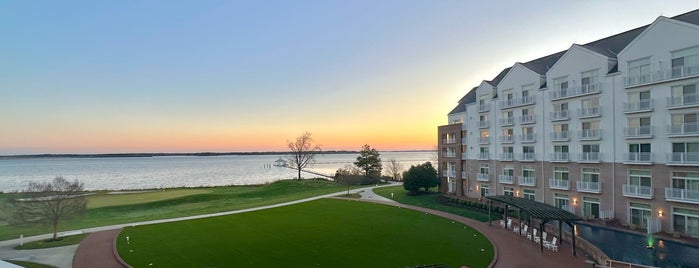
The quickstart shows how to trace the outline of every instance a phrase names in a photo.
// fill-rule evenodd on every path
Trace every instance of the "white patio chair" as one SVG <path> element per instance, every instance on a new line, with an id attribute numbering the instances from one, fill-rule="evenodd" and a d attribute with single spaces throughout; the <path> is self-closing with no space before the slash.
<path id="1" fill-rule="evenodd" d="M 547 237 L 547 233 L 545 231 L 543 232 L 542 233 L 542 238 L 540 238 L 544 240 L 542 241 L 546 241 Z M 537 236 L 535 236 L 534 239 L 536 243 L 540 243 L 541 242 L 539 237 Z"/>
<path id="2" fill-rule="evenodd" d="M 534 229 L 533 227 L 532 232 L 531 234 L 527 234 L 527 239 L 530 240 L 532 239 L 532 236 L 537 238 L 538 239 L 537 233 L 537 229 L 535 227 Z"/>
<path id="3" fill-rule="evenodd" d="M 503 227 L 504 229 L 505 225 L 505 221 L 501 219 L 500 222 L 501 227 Z"/>
<path id="4" fill-rule="evenodd" d="M 528 234 L 528 225 L 524 225 L 524 227 L 523 227 L 521 235 L 523 236 L 527 236 Z"/>
<path id="5" fill-rule="evenodd" d="M 557 241 L 557 237 L 554 236 L 552 240 L 553 241 L 544 241 L 544 247 L 555 252 L 557 252 L 558 248 Z"/>
<path id="6" fill-rule="evenodd" d="M 507 220 L 507 226 L 505 227 L 510 228 L 511 225 L 512 227 L 512 221 L 509 217 Z"/>

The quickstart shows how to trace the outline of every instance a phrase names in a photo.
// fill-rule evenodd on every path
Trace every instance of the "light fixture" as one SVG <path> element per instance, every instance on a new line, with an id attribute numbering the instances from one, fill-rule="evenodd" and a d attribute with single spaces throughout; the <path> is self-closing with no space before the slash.
<path id="1" fill-rule="evenodd" d="M 662 210 L 658 210 L 658 217 L 662 217 L 663 215 L 663 211 Z"/>
<path id="2" fill-rule="evenodd" d="M 573 201 L 574 205 L 578 205 L 576 204 L 578 203 L 576 198 L 574 198 Z"/>

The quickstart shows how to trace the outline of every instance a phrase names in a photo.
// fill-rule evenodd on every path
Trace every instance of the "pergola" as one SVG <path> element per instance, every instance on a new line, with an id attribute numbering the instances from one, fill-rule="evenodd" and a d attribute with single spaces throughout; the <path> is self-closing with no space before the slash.
<path id="1" fill-rule="evenodd" d="M 555 220 L 559 222 L 559 243 L 562 242 L 562 225 L 564 222 L 571 227 L 571 230 L 574 230 L 574 222 L 582 219 L 567 211 L 547 204 L 524 198 L 510 196 L 504 195 L 499 196 L 487 196 L 488 202 L 489 226 L 492 222 L 491 213 L 492 201 L 503 203 L 505 207 L 505 218 L 507 218 L 507 214 L 510 206 L 518 208 L 518 216 L 521 221 L 521 214 L 524 212 L 529 215 L 529 224 L 531 227 L 531 218 L 541 219 L 539 237 L 541 241 L 545 223 Z M 573 256 L 576 256 L 575 235 L 574 231 L 571 235 L 572 239 Z M 543 253 L 543 242 L 540 242 L 540 249 Z M 505 228 L 508 228 L 506 221 Z"/>

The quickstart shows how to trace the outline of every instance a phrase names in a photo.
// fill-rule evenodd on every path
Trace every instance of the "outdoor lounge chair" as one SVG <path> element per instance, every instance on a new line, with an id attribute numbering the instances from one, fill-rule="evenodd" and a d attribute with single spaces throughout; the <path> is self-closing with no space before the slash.
<path id="1" fill-rule="evenodd" d="M 528 236 L 528 225 L 524 225 L 524 227 L 523 227 L 521 235 L 524 236 Z"/>
<path id="2" fill-rule="evenodd" d="M 557 239 L 558 238 L 554 236 L 552 240 L 553 241 L 544 241 L 544 246 L 548 249 L 553 251 L 556 252 L 558 251 Z"/>
<path id="3" fill-rule="evenodd" d="M 500 222 L 501 227 L 503 227 L 504 229 L 505 225 L 505 221 L 501 219 Z"/>
<path id="4" fill-rule="evenodd" d="M 544 240 L 542 241 L 546 241 L 547 237 L 547 233 L 545 231 L 543 232 L 542 233 L 542 238 L 540 238 Z M 535 236 L 534 239 L 536 243 L 540 243 L 541 242 L 539 237 L 537 236 Z"/>
<path id="5" fill-rule="evenodd" d="M 532 239 L 532 235 L 538 239 L 537 233 L 537 229 L 535 228 L 533 228 L 533 233 L 531 234 L 527 234 L 527 239 L 530 240 Z"/>

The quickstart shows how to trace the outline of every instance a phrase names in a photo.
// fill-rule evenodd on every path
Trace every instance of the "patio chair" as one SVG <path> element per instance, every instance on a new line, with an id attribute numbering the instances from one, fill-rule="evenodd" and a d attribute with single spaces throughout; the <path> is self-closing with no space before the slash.
<path id="1" fill-rule="evenodd" d="M 532 229 L 533 232 L 531 234 L 527 234 L 527 239 L 530 240 L 532 239 L 532 235 L 534 237 L 537 237 L 538 240 L 537 231 L 537 229 L 535 228 Z"/>
<path id="2" fill-rule="evenodd" d="M 552 240 L 553 241 L 544 241 L 544 247 L 555 252 L 557 252 L 558 248 L 557 241 L 557 237 L 554 236 Z"/>
<path id="3" fill-rule="evenodd" d="M 512 221 L 509 217 L 507 220 L 507 226 L 505 227 L 510 228 L 511 225 L 512 227 Z"/>
<path id="4" fill-rule="evenodd" d="M 503 227 L 504 229 L 505 225 L 505 221 L 501 219 L 500 222 L 501 227 Z"/>
<path id="5" fill-rule="evenodd" d="M 518 233 L 520 228 L 519 226 L 514 226 L 513 225 L 512 230 L 514 233 Z"/>
<path id="6" fill-rule="evenodd" d="M 528 236 L 528 225 L 524 225 L 524 227 L 523 227 L 521 235 L 524 236 Z"/>
<path id="7" fill-rule="evenodd" d="M 542 241 L 546 241 L 547 237 L 547 233 L 545 231 L 543 232 L 542 233 L 542 238 L 540 238 L 544 240 Z M 535 236 L 534 239 L 536 243 L 540 243 L 541 242 L 539 237 L 537 236 Z"/>

